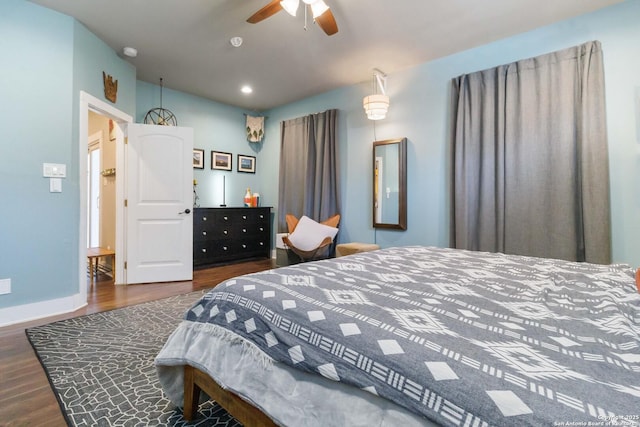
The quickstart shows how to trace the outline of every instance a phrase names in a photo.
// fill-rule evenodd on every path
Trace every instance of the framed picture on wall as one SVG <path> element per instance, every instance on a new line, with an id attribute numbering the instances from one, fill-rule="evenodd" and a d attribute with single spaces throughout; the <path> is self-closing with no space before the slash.
<path id="1" fill-rule="evenodd" d="M 232 153 L 213 151 L 211 153 L 211 169 L 223 170 L 232 171 Z"/>
<path id="2" fill-rule="evenodd" d="M 193 149 L 193 168 L 202 169 L 204 169 L 204 157 L 205 151 L 202 149 Z"/>
<path id="3" fill-rule="evenodd" d="M 256 167 L 256 159 L 254 156 L 250 156 L 238 154 L 237 167 L 237 172 L 251 173 L 255 173 Z"/>

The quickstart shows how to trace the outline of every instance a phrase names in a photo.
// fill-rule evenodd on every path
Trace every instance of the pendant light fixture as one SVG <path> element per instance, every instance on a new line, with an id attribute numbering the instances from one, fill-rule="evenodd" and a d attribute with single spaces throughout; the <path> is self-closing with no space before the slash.
<path id="1" fill-rule="evenodd" d="M 160 108 L 153 108 L 147 112 L 144 118 L 144 124 L 150 124 L 168 126 L 177 126 L 177 120 L 174 114 L 169 110 L 162 107 L 163 78 L 160 78 Z"/>
<path id="2" fill-rule="evenodd" d="M 364 97 L 363 102 L 363 106 L 369 120 L 380 120 L 385 118 L 389 107 L 389 97 L 386 93 L 386 86 L 387 76 L 381 71 L 377 69 L 373 69 L 373 94 Z"/>

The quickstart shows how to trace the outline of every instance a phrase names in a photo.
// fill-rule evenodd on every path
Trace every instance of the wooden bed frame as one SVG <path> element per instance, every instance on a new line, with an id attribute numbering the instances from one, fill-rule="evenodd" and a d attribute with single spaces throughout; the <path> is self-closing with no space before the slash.
<path id="1" fill-rule="evenodd" d="M 246 427 L 275 427 L 277 426 L 272 419 L 261 411 L 232 392 L 224 389 L 219 385 L 207 374 L 188 365 L 184 365 L 184 418 L 188 421 L 193 421 L 196 415 L 199 403 L 200 391 L 204 391 L 211 399 L 215 401 L 229 413 Z M 640 292 L 640 268 L 636 270 L 635 281 L 638 292 Z"/>
<path id="2" fill-rule="evenodd" d="M 276 427 L 277 425 L 264 413 L 232 392 L 224 389 L 219 385 L 207 374 L 189 365 L 184 365 L 184 418 L 188 421 L 193 421 L 196 415 L 199 403 L 200 391 L 204 391 L 211 399 L 215 401 L 236 419 L 242 423 L 245 427 Z"/>

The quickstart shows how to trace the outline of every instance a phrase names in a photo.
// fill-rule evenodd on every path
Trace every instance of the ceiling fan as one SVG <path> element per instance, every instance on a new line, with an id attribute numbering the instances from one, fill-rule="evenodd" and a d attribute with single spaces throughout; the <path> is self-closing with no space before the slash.
<path id="1" fill-rule="evenodd" d="M 338 32 L 337 24 L 333 15 L 330 9 L 323 0 L 302 0 L 304 4 L 310 6 L 313 18 L 323 31 L 330 36 Z M 291 15 L 295 17 L 299 6 L 300 0 L 273 0 L 246 20 L 250 23 L 257 23 L 273 15 L 283 9 Z"/>

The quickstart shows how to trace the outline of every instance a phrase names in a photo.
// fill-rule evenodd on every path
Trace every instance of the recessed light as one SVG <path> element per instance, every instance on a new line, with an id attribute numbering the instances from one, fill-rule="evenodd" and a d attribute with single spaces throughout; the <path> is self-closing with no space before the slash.
<path id="1" fill-rule="evenodd" d="M 246 85 L 241 87 L 241 92 L 245 94 L 249 94 L 253 92 L 253 90 L 250 86 Z"/>
<path id="2" fill-rule="evenodd" d="M 136 51 L 138 50 L 132 47 L 124 47 L 123 49 L 123 53 L 125 56 L 132 57 L 136 57 L 138 52 Z"/>

